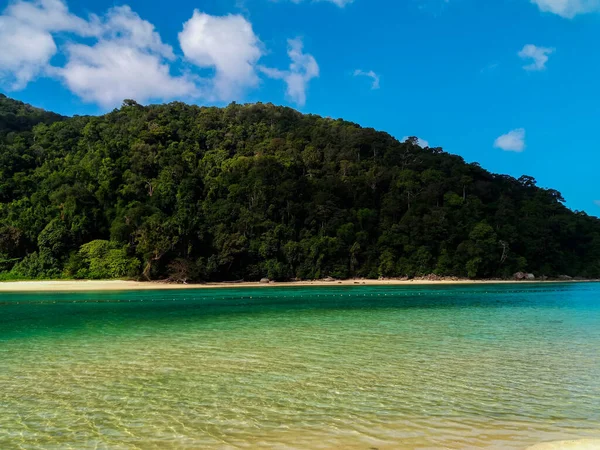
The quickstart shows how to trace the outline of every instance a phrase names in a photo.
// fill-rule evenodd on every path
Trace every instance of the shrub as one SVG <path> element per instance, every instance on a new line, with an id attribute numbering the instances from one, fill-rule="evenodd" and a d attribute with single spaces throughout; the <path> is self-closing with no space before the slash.
<path id="1" fill-rule="evenodd" d="M 104 240 L 96 240 L 83 245 L 77 253 L 72 254 L 66 267 L 66 273 L 76 278 L 99 279 L 108 279 L 128 277 L 132 277 L 139 273 L 140 266 L 140 262 L 137 258 L 128 256 L 127 251 L 127 247 L 120 247 L 118 243 Z"/>
<path id="2" fill-rule="evenodd" d="M 55 278 L 60 277 L 61 274 L 58 268 L 59 263 L 47 249 L 42 249 L 39 253 L 35 252 L 28 255 L 22 260 L 15 265 L 10 273 L 17 277 L 30 279 L 41 278 Z"/>

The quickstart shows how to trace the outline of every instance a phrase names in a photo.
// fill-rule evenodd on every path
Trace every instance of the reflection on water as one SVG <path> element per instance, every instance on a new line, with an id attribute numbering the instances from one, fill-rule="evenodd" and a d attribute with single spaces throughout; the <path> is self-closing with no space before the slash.
<path id="1" fill-rule="evenodd" d="M 600 436 L 600 287 L 592 284 L 563 285 L 420 287 L 296 288 L 70 294 L 0 294 L 0 448 L 88 449 L 335 448 L 525 448 L 538 442 Z"/>

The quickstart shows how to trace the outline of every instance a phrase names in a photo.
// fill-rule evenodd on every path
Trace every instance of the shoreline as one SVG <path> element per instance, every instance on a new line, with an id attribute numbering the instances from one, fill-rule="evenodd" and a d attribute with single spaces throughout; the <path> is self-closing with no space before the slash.
<path id="1" fill-rule="evenodd" d="M 266 283 L 256 282 L 224 282 L 197 284 L 181 284 L 156 281 L 98 280 L 67 280 L 37 281 L 10 281 L 0 282 L 0 293 L 19 292 L 60 292 L 113 291 L 176 290 L 224 289 L 247 288 L 294 287 L 354 286 L 410 286 L 461 285 L 528 284 L 597 282 L 599 280 L 549 280 L 541 281 L 487 280 L 470 280 L 466 279 L 436 280 L 419 279 L 411 280 L 398 280 L 394 279 L 380 280 L 352 279 L 328 281 L 323 280 L 309 281 L 275 282 Z"/>

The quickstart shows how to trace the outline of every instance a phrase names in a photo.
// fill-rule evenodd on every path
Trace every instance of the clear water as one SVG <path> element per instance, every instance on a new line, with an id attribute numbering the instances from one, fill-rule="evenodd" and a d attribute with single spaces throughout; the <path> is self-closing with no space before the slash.
<path id="1" fill-rule="evenodd" d="M 537 442 L 600 436 L 600 285 L 592 284 L 426 287 L 373 287 L 281 288 L 104 293 L 0 294 L 0 449 L 237 449 L 244 448 L 285 449 L 524 448 Z"/>

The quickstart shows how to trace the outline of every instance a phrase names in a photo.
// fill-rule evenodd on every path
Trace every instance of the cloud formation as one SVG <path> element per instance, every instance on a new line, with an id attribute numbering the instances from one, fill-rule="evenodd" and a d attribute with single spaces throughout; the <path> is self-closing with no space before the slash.
<path id="1" fill-rule="evenodd" d="M 546 69 L 546 64 L 548 60 L 550 55 L 554 52 L 553 48 L 542 47 L 538 47 L 532 44 L 529 44 L 524 46 L 522 50 L 517 55 L 522 59 L 531 60 L 530 64 L 523 66 L 524 69 L 528 71 L 541 71 Z"/>
<path id="2" fill-rule="evenodd" d="M 372 82 L 371 89 L 375 90 L 380 88 L 380 78 L 375 72 L 371 70 L 369 71 L 355 70 L 354 75 L 355 77 L 360 76 L 371 78 Z"/>
<path id="3" fill-rule="evenodd" d="M 56 32 L 72 32 L 82 36 L 90 36 L 97 32 L 93 23 L 70 14 L 66 5 L 62 0 L 37 0 L 33 2 L 19 1 L 11 3 L 0 16 L 0 81 L 12 90 L 23 89 L 27 84 L 45 71 L 52 57 L 57 53 L 58 49 L 52 34 Z"/>
<path id="4" fill-rule="evenodd" d="M 4 15 L 10 16 L 25 24 L 29 25 L 39 30 L 43 30 L 49 32 L 60 32 L 64 31 L 76 33 L 81 36 L 92 36 L 98 33 L 97 18 L 94 16 L 88 21 L 70 13 L 64 0 L 43 0 L 25 1 L 22 0 L 11 3 L 4 12 Z"/>
<path id="5" fill-rule="evenodd" d="M 51 35 L 47 32 L 27 25 L 10 16 L 0 16 L 0 62 L 0 82 L 8 86 L 9 90 L 18 90 L 24 88 L 27 84 L 41 73 L 57 50 L 56 45 Z"/>
<path id="6" fill-rule="evenodd" d="M 184 24 L 183 31 L 179 33 L 179 41 L 185 57 L 194 64 L 201 68 L 214 68 L 215 74 L 213 81 L 215 96 L 221 100 L 230 100 L 234 98 L 245 88 L 257 86 L 259 80 L 256 71 L 256 64 L 262 55 L 261 42 L 254 32 L 250 23 L 243 17 L 239 15 L 230 15 L 222 17 L 210 16 L 195 9 L 191 19 Z"/>
<path id="7" fill-rule="evenodd" d="M 154 53 L 170 60 L 176 59 L 172 47 L 163 43 L 160 35 L 155 29 L 154 25 L 143 19 L 128 6 L 122 6 L 110 9 L 107 14 L 104 22 L 100 27 L 100 35 L 103 40 L 113 42 L 126 47 L 141 49 Z"/>
<path id="8" fill-rule="evenodd" d="M 86 101 L 96 103 L 105 108 L 116 106 L 125 98 L 132 98 L 140 102 L 155 100 L 165 101 L 179 98 L 198 99 L 209 101 L 228 101 L 240 98 L 246 89 L 257 87 L 260 83 L 258 63 L 264 52 L 263 45 L 247 19 L 240 15 L 212 16 L 195 10 L 178 35 L 180 46 L 187 66 L 180 64 L 182 59 L 172 47 L 164 42 L 153 24 L 143 19 L 128 6 L 113 7 L 102 16 L 94 15 L 84 18 L 72 14 L 64 0 L 15 0 L 0 14 L 0 86 L 13 90 L 22 89 L 39 76 L 48 76 L 61 80 L 68 89 Z M 318 65 L 312 56 L 303 52 L 301 40 L 289 40 L 288 56 L 292 59 L 289 70 L 281 71 L 274 69 L 262 70 L 269 75 L 284 80 L 287 85 L 287 96 L 298 104 L 305 104 L 307 83 L 319 73 Z M 188 72 L 173 73 L 175 68 L 192 67 L 202 71 L 195 75 Z M 53 57 L 60 54 L 65 60 L 60 66 L 53 65 Z M 339 5 L 348 1 L 338 0 Z"/>
<path id="9" fill-rule="evenodd" d="M 198 91 L 191 77 L 185 76 L 171 76 L 169 65 L 164 63 L 159 55 L 145 49 L 124 45 L 116 41 L 104 40 L 92 46 L 77 44 L 68 46 L 68 61 L 65 67 L 56 70 L 70 90 L 86 101 L 96 103 L 106 108 L 119 105 L 123 99 L 130 98 L 143 102 L 150 100 L 165 100 L 193 96 Z"/>
<path id="10" fill-rule="evenodd" d="M 525 129 L 520 128 L 511 131 L 497 138 L 494 143 L 494 147 L 506 151 L 519 152 L 523 152 L 525 148 Z"/>
<path id="11" fill-rule="evenodd" d="M 565 18 L 574 18 L 576 15 L 600 11 L 600 0 L 531 0 L 531 2 L 537 5 L 541 11 L 553 13 Z"/>
<path id="12" fill-rule="evenodd" d="M 292 61 L 288 70 L 281 70 L 272 68 L 262 67 L 259 69 L 270 78 L 283 80 L 287 85 L 287 95 L 292 101 L 300 106 L 304 106 L 306 102 L 306 93 L 309 81 L 319 76 L 320 70 L 315 58 L 310 54 L 304 53 L 303 46 L 303 41 L 299 38 L 288 40 L 288 55 Z"/>
<path id="13" fill-rule="evenodd" d="M 152 24 L 142 19 L 127 6 L 111 8 L 104 18 L 97 23 L 96 44 L 88 45 L 71 43 L 66 46 L 67 61 L 64 67 L 52 69 L 52 72 L 62 80 L 70 90 L 86 101 L 99 104 L 106 108 L 119 105 L 124 98 L 133 98 L 141 102 L 152 100 L 163 100 L 193 96 L 197 90 L 192 78 L 185 76 L 171 76 L 168 61 L 176 59 L 172 48 L 164 43 Z"/>
<path id="14" fill-rule="evenodd" d="M 339 7 L 343 7 L 353 2 L 353 0 L 313 0 L 316 1 L 323 1 L 335 4 L 336 5 Z M 304 0 L 292 0 L 293 3 L 300 3 Z"/>

